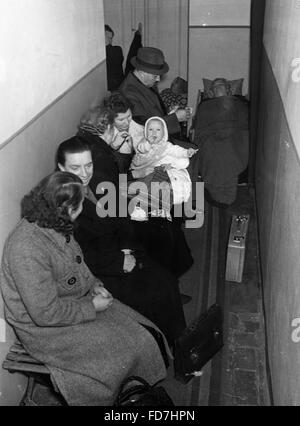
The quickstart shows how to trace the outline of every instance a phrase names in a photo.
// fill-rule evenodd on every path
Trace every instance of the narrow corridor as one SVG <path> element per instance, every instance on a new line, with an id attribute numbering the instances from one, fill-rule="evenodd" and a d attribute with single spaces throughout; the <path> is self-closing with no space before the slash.
<path id="1" fill-rule="evenodd" d="M 187 240 L 192 250 L 195 262 L 192 268 L 182 277 L 180 287 L 184 293 L 192 295 L 192 301 L 184 307 L 188 324 L 200 313 L 216 302 L 222 306 L 224 315 L 224 348 L 203 369 L 203 376 L 194 378 L 187 384 L 180 383 L 174 379 L 172 366 L 169 370 L 168 378 L 162 383 L 172 398 L 176 406 L 268 406 L 272 404 L 268 386 L 265 353 L 265 339 L 261 284 L 258 257 L 257 225 L 255 211 L 254 191 L 246 186 L 240 186 L 236 203 L 224 210 L 205 204 L 205 225 L 200 229 L 186 230 Z M 243 281 L 239 283 L 225 281 L 226 250 L 232 214 L 250 214 L 250 220 L 247 238 Z M 35 400 L 38 405 L 60 405 L 44 386 L 38 386 L 35 393 Z"/>
<path id="2" fill-rule="evenodd" d="M 263 309 L 262 290 L 260 274 L 256 216 L 255 207 L 255 197 L 254 190 L 242 185 L 239 190 L 236 202 L 224 212 L 219 211 L 219 224 L 220 234 L 219 243 L 218 280 L 217 299 L 223 308 L 224 312 L 224 339 L 225 343 L 222 353 L 212 361 L 212 374 L 209 401 L 209 405 L 236 406 L 242 405 L 269 406 L 271 400 L 268 387 L 265 348 L 266 349 Z M 225 280 L 226 251 L 232 214 L 238 215 L 249 214 L 250 218 L 249 227 L 247 235 L 246 249 L 243 279 L 241 283 L 230 282 Z"/>
<path id="3" fill-rule="evenodd" d="M 166 382 L 166 386 L 176 405 L 193 406 L 271 406 L 271 399 L 268 385 L 265 349 L 265 335 L 258 248 L 257 228 L 254 190 L 245 186 L 239 186 L 236 202 L 225 210 L 205 204 L 205 225 L 199 230 L 187 230 L 186 235 L 194 256 L 195 263 L 193 267 L 181 280 L 181 287 L 184 292 L 193 296 L 192 302 L 185 306 L 186 317 L 189 323 L 198 315 L 216 302 L 220 304 L 223 309 L 224 319 L 224 348 L 203 369 L 203 375 L 194 379 L 186 385 L 179 384 L 170 376 Z M 247 238 L 243 279 L 241 283 L 230 282 L 225 280 L 226 257 L 231 218 L 235 215 L 250 214 L 250 220 Z"/>

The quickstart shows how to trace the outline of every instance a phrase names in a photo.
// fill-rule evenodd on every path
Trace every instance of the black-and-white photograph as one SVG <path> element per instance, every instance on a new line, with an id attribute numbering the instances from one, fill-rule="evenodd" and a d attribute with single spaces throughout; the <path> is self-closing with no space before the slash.
<path id="1" fill-rule="evenodd" d="M 300 155 L 300 0 L 0 0 L 0 407 L 37 406 L 49 407 L 90 406 L 101 407 L 99 420 L 111 422 L 201 422 L 200 407 L 244 406 L 248 407 L 300 406 L 300 262 Z"/>

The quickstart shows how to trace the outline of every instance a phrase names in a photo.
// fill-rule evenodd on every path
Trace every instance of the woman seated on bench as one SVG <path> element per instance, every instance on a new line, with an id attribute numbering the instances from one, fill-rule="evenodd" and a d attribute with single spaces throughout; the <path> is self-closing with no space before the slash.
<path id="1" fill-rule="evenodd" d="M 84 198 L 82 183 L 79 177 L 73 174 L 64 172 L 57 172 L 45 178 L 22 200 L 22 219 L 9 236 L 4 246 L 1 274 L 1 284 L 5 307 L 6 318 L 29 354 L 49 368 L 52 378 L 69 405 L 112 405 L 116 396 L 121 381 L 128 376 L 136 374 L 143 377 L 152 384 L 166 376 L 166 353 L 161 334 L 154 324 L 141 315 L 112 297 L 100 280 L 94 277 L 84 262 L 80 248 L 73 238 L 74 221 L 81 212 Z"/>
<path id="2" fill-rule="evenodd" d="M 165 335 L 170 344 L 174 344 L 174 340 L 182 333 L 186 325 L 179 290 L 177 279 L 164 268 L 149 258 L 134 237 L 131 221 L 127 218 L 111 217 L 101 217 L 99 210 L 101 205 L 101 199 L 97 200 L 96 188 L 105 184 L 106 178 L 95 174 L 93 179 L 93 162 L 91 149 L 87 142 L 79 137 L 75 136 L 61 143 L 58 148 L 57 155 L 57 164 L 60 170 L 73 173 L 80 177 L 84 188 L 84 199 L 82 212 L 78 218 L 74 234 L 75 238 L 80 245 L 86 262 L 92 273 L 103 281 L 106 288 L 119 300 L 144 315 L 158 326 Z M 102 136 L 106 141 L 109 137 L 109 129 L 107 129 Z M 110 202 L 117 202 L 114 199 L 115 191 L 113 191 Z"/>

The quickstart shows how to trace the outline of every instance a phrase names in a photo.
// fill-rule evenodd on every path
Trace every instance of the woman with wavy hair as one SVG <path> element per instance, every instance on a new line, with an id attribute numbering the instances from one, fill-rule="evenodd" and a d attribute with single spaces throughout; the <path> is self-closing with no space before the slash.
<path id="1" fill-rule="evenodd" d="M 153 384 L 166 376 L 166 346 L 162 345 L 162 335 L 155 325 L 144 317 L 115 299 L 104 287 L 102 282 L 91 273 L 84 261 L 80 247 L 73 238 L 74 222 L 82 210 L 83 190 L 81 179 L 74 174 L 65 172 L 56 172 L 45 178 L 22 200 L 22 219 L 6 240 L 4 249 L 1 272 L 1 285 L 5 308 L 5 317 L 30 355 L 47 366 L 55 383 L 69 405 L 112 405 L 122 381 L 131 374 L 140 375 Z M 160 352 L 158 342 L 164 352 Z"/>
<path id="2" fill-rule="evenodd" d="M 123 139 L 121 144 L 117 144 L 117 139 L 114 143 L 114 149 L 122 153 L 133 154 L 135 151 L 138 144 L 144 136 L 144 126 L 137 123 L 132 119 L 131 102 L 119 92 L 115 91 L 109 96 L 105 98 L 103 103 L 104 107 L 108 109 L 113 112 L 114 116 L 114 138 L 116 139 L 119 134 Z"/>

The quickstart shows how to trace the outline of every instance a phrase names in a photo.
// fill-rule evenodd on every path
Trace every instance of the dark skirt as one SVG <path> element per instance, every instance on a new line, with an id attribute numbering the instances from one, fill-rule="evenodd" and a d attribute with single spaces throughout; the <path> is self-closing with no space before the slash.
<path id="1" fill-rule="evenodd" d="M 173 345 L 175 339 L 182 333 L 186 326 L 186 324 L 177 280 L 174 276 L 147 257 L 139 254 L 137 257 L 138 261 L 134 270 L 121 276 L 111 276 L 100 277 L 103 282 L 105 287 L 111 292 L 114 297 L 143 315 L 159 327 L 166 337 L 170 345 Z"/>

